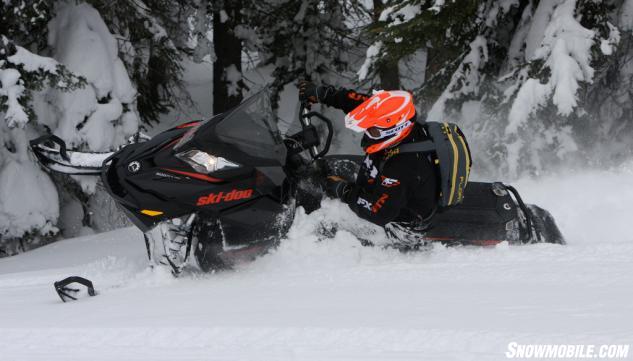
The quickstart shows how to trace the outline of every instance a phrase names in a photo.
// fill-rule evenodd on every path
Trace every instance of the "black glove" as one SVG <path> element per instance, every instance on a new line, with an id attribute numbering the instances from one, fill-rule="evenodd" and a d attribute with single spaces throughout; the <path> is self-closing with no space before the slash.
<path id="1" fill-rule="evenodd" d="M 328 85 L 324 85 L 318 86 L 314 83 L 303 80 L 299 82 L 299 98 L 300 102 L 313 104 L 318 103 L 325 99 L 326 96 L 335 92 L 335 87 Z"/>
<path id="2" fill-rule="evenodd" d="M 327 177 L 324 186 L 324 188 L 326 195 L 332 198 L 339 198 L 343 199 L 346 194 L 350 188 L 349 184 L 343 179 L 341 177 L 332 175 Z"/>

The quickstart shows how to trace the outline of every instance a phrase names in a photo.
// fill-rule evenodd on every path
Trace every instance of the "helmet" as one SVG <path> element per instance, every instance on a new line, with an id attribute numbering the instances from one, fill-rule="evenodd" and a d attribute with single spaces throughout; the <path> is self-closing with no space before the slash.
<path id="1" fill-rule="evenodd" d="M 362 145 L 366 153 L 374 153 L 397 144 L 409 135 L 413 129 L 415 112 L 411 93 L 404 91 L 379 91 L 365 101 L 349 113 L 347 115 L 345 119 L 345 126 L 353 131 L 365 133 Z"/>

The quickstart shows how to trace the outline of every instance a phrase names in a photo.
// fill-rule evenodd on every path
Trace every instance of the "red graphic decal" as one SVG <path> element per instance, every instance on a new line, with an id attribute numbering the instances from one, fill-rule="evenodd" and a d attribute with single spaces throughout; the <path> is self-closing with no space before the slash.
<path id="1" fill-rule="evenodd" d="M 389 197 L 389 195 L 385 193 L 375 202 L 371 209 L 373 213 L 377 213 L 378 212 Z"/>
<path id="2" fill-rule="evenodd" d="M 241 190 L 234 189 L 228 193 L 222 192 L 217 193 L 212 193 L 207 196 L 203 196 L 199 198 L 197 202 L 197 206 L 203 206 L 211 204 L 217 204 L 223 202 L 228 202 L 243 199 L 247 199 L 251 197 L 253 193 L 253 189 Z"/>
<path id="3" fill-rule="evenodd" d="M 368 99 L 368 97 L 357 93 L 352 91 L 351 90 L 348 94 L 348 98 L 352 99 L 350 100 L 354 100 L 358 101 L 362 100 L 364 101 Z"/>
<path id="4" fill-rule="evenodd" d="M 494 246 L 504 241 L 500 240 L 474 240 L 470 242 L 472 243 L 471 244 L 482 246 Z"/>
<path id="5" fill-rule="evenodd" d="M 166 168 L 162 168 L 162 169 L 172 173 L 183 175 L 193 178 L 206 181 L 208 182 L 217 183 L 223 182 L 224 180 L 217 178 L 212 177 L 202 174 L 183 171 L 172 169 Z"/>
<path id="6" fill-rule="evenodd" d="M 176 126 L 177 129 L 181 129 L 195 126 L 199 124 L 201 122 L 197 121 L 192 121 Z"/>
<path id="7" fill-rule="evenodd" d="M 162 149 L 165 149 L 175 145 L 175 144 L 179 142 L 181 138 L 182 140 L 182 137 L 178 137 L 180 138 L 177 138 L 170 142 L 165 145 Z"/>

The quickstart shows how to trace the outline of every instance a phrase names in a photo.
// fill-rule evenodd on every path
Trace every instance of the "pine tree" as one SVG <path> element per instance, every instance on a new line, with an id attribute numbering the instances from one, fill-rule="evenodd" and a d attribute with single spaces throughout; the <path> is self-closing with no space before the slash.
<path id="1" fill-rule="evenodd" d="M 236 106 L 241 102 L 244 85 L 242 78 L 242 66 L 243 40 L 238 37 L 237 30 L 242 24 L 242 14 L 248 1 L 240 0 L 232 0 L 230 1 L 217 1 L 208 3 L 213 16 L 213 40 L 216 57 L 213 66 L 213 109 L 216 114 L 223 112 Z"/>
<path id="2" fill-rule="evenodd" d="M 54 5 L 54 1 L 50 0 L 5 0 L 0 3 L 0 34 L 27 48 L 32 48 L 36 50 L 42 50 L 46 48 L 46 36 L 33 36 L 33 34 L 46 34 L 48 21 L 53 17 L 52 9 Z"/>
<path id="3" fill-rule="evenodd" d="M 0 255 L 4 254 L 9 255 L 52 240 L 58 231 L 55 225 L 58 213 L 57 194 L 52 182 L 32 161 L 28 155 L 27 142 L 27 129 L 27 124 L 38 119 L 31 103 L 33 93 L 46 87 L 58 89 L 62 91 L 71 91 L 85 86 L 85 79 L 74 75 L 63 66 L 52 59 L 38 56 L 15 44 L 3 35 L 0 35 L 0 136 L 0 202 Z M 32 204 L 23 197 L 28 192 L 34 199 L 40 197 L 40 203 Z M 17 202 L 22 202 L 22 206 L 17 206 Z"/>
<path id="4" fill-rule="evenodd" d="M 251 27 L 258 36 L 254 46 L 259 52 L 262 66 L 273 65 L 274 88 L 279 91 L 285 85 L 299 79 L 309 79 L 320 82 L 336 77 L 348 69 L 347 48 L 356 45 L 353 34 L 345 24 L 345 15 L 355 9 L 346 2 L 337 0 L 315 0 L 278 2 L 273 0 L 263 0 L 254 3 L 248 14 L 249 18 L 259 20 L 251 22 Z"/>
<path id="5" fill-rule="evenodd" d="M 374 5 L 374 22 L 367 28 L 374 45 L 369 49 L 371 61 L 366 63 L 366 69 L 360 78 L 374 78 L 382 73 L 381 79 L 386 76 L 385 72 L 396 70 L 400 60 L 423 48 L 428 53 L 426 71 L 425 93 L 420 97 L 422 108 L 429 108 L 424 99 L 436 98 L 448 82 L 450 76 L 455 70 L 468 45 L 477 26 L 473 21 L 476 17 L 479 2 L 471 0 L 456 2 L 448 2 L 442 7 L 438 7 L 434 1 L 420 0 L 388 1 L 383 5 L 380 0 L 375 0 Z M 398 84 L 394 79 L 382 86 L 393 89 Z"/>
<path id="6" fill-rule="evenodd" d="M 161 114 L 165 114 L 178 105 L 185 104 L 189 101 L 182 83 L 182 59 L 192 54 L 193 50 L 187 46 L 189 31 L 186 25 L 196 20 L 191 18 L 193 13 L 197 8 L 196 4 L 188 1 L 150 0 L 115 0 L 111 1 L 88 0 L 101 14 L 113 33 L 117 34 L 122 58 L 138 91 L 137 106 L 141 118 L 145 123 L 158 122 Z"/>
<path id="7" fill-rule="evenodd" d="M 567 0 L 540 1 L 530 0 L 444 2 L 440 1 L 404 0 L 387 3 L 378 20 L 370 29 L 373 39 L 361 76 L 376 77 L 376 71 L 381 63 L 391 63 L 423 47 L 427 52 L 426 81 L 415 92 L 420 109 L 428 114 L 428 120 L 451 119 L 462 123 L 481 148 L 474 156 L 483 169 L 501 169 L 508 174 L 516 175 L 522 172 L 532 172 L 582 154 L 589 140 L 598 135 L 623 139 L 614 129 L 625 129 L 631 123 L 621 117 L 629 107 L 616 97 L 628 96 L 627 88 L 631 78 L 618 48 L 621 36 L 617 26 L 611 23 L 617 14 L 631 14 L 621 9 L 627 4 L 619 1 Z M 610 111 L 615 112 L 616 123 L 600 120 Z M 617 142 L 621 153 L 626 151 L 623 142 Z"/>

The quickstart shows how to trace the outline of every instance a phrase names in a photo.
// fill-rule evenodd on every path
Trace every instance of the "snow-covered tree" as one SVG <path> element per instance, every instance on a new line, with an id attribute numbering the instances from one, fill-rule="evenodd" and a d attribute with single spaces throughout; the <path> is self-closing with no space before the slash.
<path id="1" fill-rule="evenodd" d="M 303 1 L 293 0 L 286 1 L 262 0 L 255 3 L 248 16 L 252 19 L 258 18 L 250 24 L 255 35 L 249 38 L 255 49 L 259 50 L 260 66 L 269 65 L 273 67 L 272 75 L 277 89 L 281 89 L 285 85 L 300 79 L 311 79 L 315 81 L 330 81 L 341 77 L 348 68 L 350 47 L 358 46 L 354 31 L 345 23 L 346 15 L 355 10 L 356 4 L 347 1 L 333 0 L 322 1 L 312 0 Z"/>
<path id="2" fill-rule="evenodd" d="M 59 231 L 55 226 L 59 215 L 58 195 L 55 187 L 46 174 L 42 172 L 28 155 L 28 138 L 37 132 L 29 122 L 43 119 L 44 114 L 37 114 L 33 107 L 33 94 L 51 87 L 60 91 L 72 91 L 80 89 L 85 86 L 85 80 L 73 74 L 64 66 L 53 59 L 36 55 L 10 41 L 4 36 L 0 34 L 0 202 L 0 248 L 7 254 L 28 248 L 28 243 L 40 243 L 50 239 Z"/>
<path id="3" fill-rule="evenodd" d="M 591 120 L 591 104 L 583 99 L 594 80 L 600 63 L 614 53 L 620 38 L 619 31 L 611 22 L 608 14 L 612 7 L 607 1 L 586 1 L 562 0 L 541 3 L 529 10 L 532 20 L 525 37 L 512 40 L 522 45 L 525 65 L 516 67 L 510 86 L 506 91 L 510 106 L 505 129 L 509 169 L 514 175 L 519 172 L 518 164 L 526 158 L 535 170 L 543 168 L 542 162 L 557 162 L 582 151 L 588 144 L 579 143 L 583 137 L 596 133 Z"/>
<path id="4" fill-rule="evenodd" d="M 182 85 L 182 60 L 186 56 L 196 55 L 199 61 L 209 51 L 205 31 L 208 21 L 204 7 L 196 2 L 180 0 L 176 1 L 158 0 L 88 0 L 87 2 L 97 9 L 115 38 L 123 62 L 138 92 L 136 96 L 137 106 L 141 119 L 146 123 L 157 122 L 161 115 L 180 105 L 185 105 L 188 101 L 187 94 Z"/>
<path id="5" fill-rule="evenodd" d="M 148 123 L 158 121 L 160 115 L 189 99 L 182 86 L 182 59 L 189 56 L 199 61 L 211 53 L 209 28 L 211 17 L 207 16 L 206 5 L 195 1 L 131 0 L 101 1 L 7 0 L 0 3 L 0 33 L 2 37 L 0 64 L 2 75 L 0 98 L 0 118 L 3 129 L 3 152 L 22 154 L 15 160 L 23 166 L 37 167 L 27 155 L 25 141 L 44 133 L 53 133 L 65 140 L 70 147 L 94 151 L 112 150 L 125 143 L 128 136 L 137 132 L 140 120 Z M 78 218 L 81 224 L 91 226 L 89 196 L 95 191 L 96 178 L 74 177 L 76 183 L 66 180 L 56 181 L 57 191 L 46 190 L 62 204 L 61 211 L 57 204 L 46 219 L 53 226 L 60 211 L 61 219 Z M 42 222 L 35 221 L 29 226 L 19 227 L 9 221 L 15 214 L 0 211 L 0 231 L 5 232 L 5 239 L 33 235 Z M 64 216 L 70 203 L 80 205 L 80 212 L 72 217 Z M 33 201 L 21 204 L 27 212 L 34 212 L 42 206 Z M 0 171 L 0 177 L 8 177 L 7 165 L 11 158 L 9 154 L 0 161 L 5 170 Z M 38 177 L 47 179 L 42 172 L 30 174 L 27 184 Z M 16 200 L 25 193 L 20 189 L 9 197 Z M 5 179 L 2 190 L 10 193 L 9 181 Z M 10 201 L 0 198 L 0 204 L 7 205 Z"/>
<path id="6" fill-rule="evenodd" d="M 214 58 L 213 67 L 213 97 L 214 113 L 220 113 L 234 107 L 242 101 L 242 92 L 245 87 L 242 76 L 243 39 L 240 38 L 240 30 L 244 27 L 243 13 L 251 5 L 251 1 L 245 0 L 231 0 L 229 1 L 211 1 L 208 6 L 213 19 L 213 41 L 215 54 L 220 54 Z"/>
<path id="7" fill-rule="evenodd" d="M 95 181 L 75 177 L 77 183 L 55 182 L 58 191 L 50 193 L 51 183 L 26 152 L 26 140 L 45 133 L 54 133 L 68 142 L 71 147 L 96 151 L 110 150 L 124 143 L 127 136 L 137 131 L 141 121 L 152 123 L 187 99 L 187 90 L 182 88 L 183 66 L 188 60 L 213 62 L 213 90 L 209 95 L 217 114 L 234 106 L 250 91 L 272 81 L 279 98 L 279 115 L 289 119 L 296 101 L 296 89 L 291 85 L 301 78 L 348 87 L 373 88 L 403 88 L 414 92 L 421 119 L 458 121 L 469 137 L 478 173 L 511 176 L 538 171 L 577 159 L 585 162 L 628 157 L 633 151 L 629 140 L 633 133 L 633 0 L 382 0 L 362 1 L 340 0 L 174 0 L 82 0 L 5 0 L 0 2 L 0 204 L 0 230 L 4 239 L 34 239 L 44 234 L 54 234 L 57 218 L 68 219 L 68 202 L 81 203 L 84 225 L 90 224 L 87 194 L 95 191 Z M 18 207 L 11 206 L 35 185 L 52 195 L 40 214 L 35 202 L 24 202 Z M 16 171 L 27 175 L 28 180 L 19 184 Z M 344 145 L 340 137 L 337 147 L 348 150 L 357 148 Z"/>
<path id="8" fill-rule="evenodd" d="M 37 55 L 2 36 L 0 49 L 0 115 L 2 130 L 0 169 L 0 230 L 4 243 L 19 239 L 22 248 L 29 241 L 36 244 L 44 236 L 53 236 L 57 231 L 55 225 L 60 214 L 58 191 L 46 174 L 42 172 L 27 151 L 28 140 L 44 133 L 53 133 L 66 140 L 71 147 L 97 151 L 110 150 L 124 143 L 126 139 L 137 131 L 139 117 L 136 108 L 137 92 L 119 55 L 117 41 L 96 9 L 90 5 L 61 2 L 52 7 L 54 16 L 41 16 L 47 20 L 47 43 L 44 52 L 47 56 Z M 77 178 L 84 192 L 92 193 L 95 189 L 95 179 Z M 42 44 L 30 44 L 36 50 Z M 8 29 L 7 33 L 20 34 Z"/>
<path id="9" fill-rule="evenodd" d="M 619 49 L 622 37 L 620 29 L 629 19 L 630 1 L 588 0 L 556 0 L 448 1 L 404 0 L 391 3 L 382 11 L 375 41 L 368 51 L 360 76 L 371 76 L 374 66 L 385 59 L 398 58 L 422 47 L 427 52 L 426 79 L 416 92 L 418 104 L 430 121 L 448 119 L 461 122 L 471 137 L 479 170 L 501 170 L 506 174 L 512 175 L 544 169 L 546 164 L 553 165 L 581 156 L 587 158 L 589 149 L 595 150 L 596 139 L 625 138 L 619 130 L 630 128 L 630 122 L 623 116 L 628 105 L 614 94 L 625 95 L 630 76 L 621 74 L 616 82 L 604 81 L 625 70 L 627 63 Z M 605 112 L 616 112 L 606 122 L 602 120 Z M 620 153 L 628 151 L 622 142 L 618 142 Z"/>

